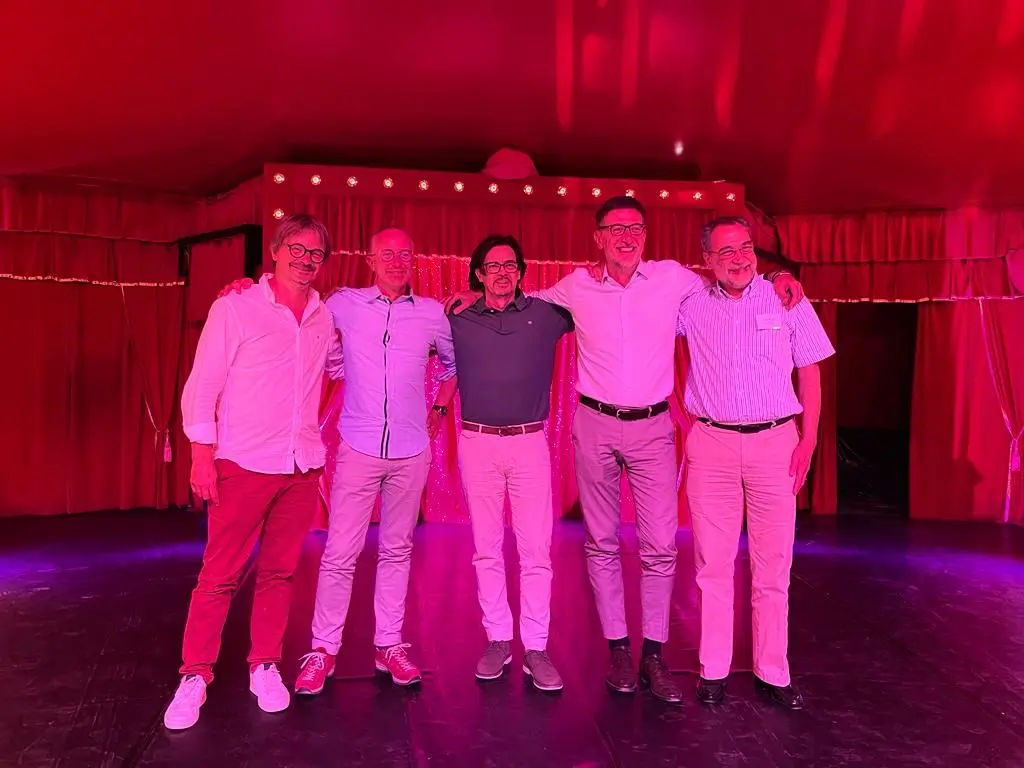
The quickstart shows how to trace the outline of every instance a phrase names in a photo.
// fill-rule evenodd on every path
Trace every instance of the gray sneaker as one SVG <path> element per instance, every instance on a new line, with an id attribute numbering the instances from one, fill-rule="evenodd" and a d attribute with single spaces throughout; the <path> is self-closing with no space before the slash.
<path id="1" fill-rule="evenodd" d="M 505 667 L 511 662 L 511 643 L 507 641 L 491 641 L 477 664 L 476 677 L 483 680 L 492 680 L 501 677 Z"/>
<path id="2" fill-rule="evenodd" d="M 546 651 L 527 651 L 524 658 L 523 671 L 532 677 L 534 686 L 538 689 L 544 691 L 560 691 L 563 687 L 563 682 Z"/>

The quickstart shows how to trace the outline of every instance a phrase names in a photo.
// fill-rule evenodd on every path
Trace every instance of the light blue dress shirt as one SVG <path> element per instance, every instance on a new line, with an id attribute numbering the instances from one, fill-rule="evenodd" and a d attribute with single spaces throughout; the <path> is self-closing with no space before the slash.
<path id="1" fill-rule="evenodd" d="M 341 437 L 350 447 L 361 453 L 386 459 L 402 459 L 417 455 L 428 447 L 426 388 L 426 369 L 431 349 L 435 348 L 444 370 L 439 377 L 443 382 L 456 374 L 451 328 L 441 303 L 432 299 L 409 294 L 391 302 L 375 286 L 361 289 L 341 288 L 324 301 L 342 338 L 343 362 L 346 383 L 343 406 L 339 421 Z"/>

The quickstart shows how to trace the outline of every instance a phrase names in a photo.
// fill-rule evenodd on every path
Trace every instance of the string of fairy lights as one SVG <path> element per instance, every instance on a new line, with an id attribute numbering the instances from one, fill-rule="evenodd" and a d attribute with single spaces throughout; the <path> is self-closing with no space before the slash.
<path id="1" fill-rule="evenodd" d="M 546 182 L 533 181 L 525 182 L 501 182 L 482 179 L 478 182 L 487 185 L 483 187 L 490 194 L 496 195 L 508 186 L 519 189 L 524 196 L 529 197 L 543 193 L 546 187 L 551 186 Z M 614 192 L 595 184 L 589 188 L 589 195 L 596 199 L 609 194 L 623 194 L 630 197 L 636 197 L 636 189 L 629 187 Z M 428 178 L 420 178 L 413 188 L 421 192 L 429 192 L 435 186 Z M 463 180 L 457 179 L 451 182 L 452 192 L 463 193 L 470 190 L 470 184 Z M 344 182 L 349 188 L 355 189 L 362 183 L 368 184 L 373 182 L 361 181 L 356 174 L 349 174 Z M 387 175 L 380 180 L 381 186 L 388 190 L 395 190 L 398 184 L 393 176 Z M 554 195 L 564 198 L 569 194 L 569 186 L 562 183 L 553 186 Z M 700 202 L 705 200 L 706 192 L 699 190 L 687 192 L 693 201 Z M 285 173 L 277 172 L 271 178 L 274 184 L 282 185 L 288 180 Z M 309 182 L 314 187 L 321 185 L 324 180 L 321 174 L 315 173 L 310 175 Z M 283 208 L 277 207 L 272 212 L 273 218 L 281 220 L 286 214 Z M 658 197 L 663 200 L 668 199 L 671 193 L 667 188 L 660 188 L 657 193 Z M 735 204 L 737 200 L 736 192 L 728 192 L 723 196 L 727 202 Z"/>

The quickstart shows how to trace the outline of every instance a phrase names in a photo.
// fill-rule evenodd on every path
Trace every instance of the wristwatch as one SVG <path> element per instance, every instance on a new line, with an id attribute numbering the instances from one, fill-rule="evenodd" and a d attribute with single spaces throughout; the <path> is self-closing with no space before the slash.
<path id="1" fill-rule="evenodd" d="M 433 406 L 433 410 L 438 412 L 442 417 L 446 416 L 448 412 L 448 407 L 446 406 L 436 404 Z"/>

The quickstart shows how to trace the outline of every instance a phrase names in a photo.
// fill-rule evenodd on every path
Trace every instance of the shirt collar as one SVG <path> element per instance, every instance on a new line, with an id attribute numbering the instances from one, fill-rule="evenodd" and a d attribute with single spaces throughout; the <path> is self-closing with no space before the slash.
<path id="1" fill-rule="evenodd" d="M 273 276 L 272 273 L 264 273 L 260 279 L 259 284 L 266 299 L 273 305 L 279 305 L 270 281 Z M 312 288 L 309 293 L 306 306 L 303 312 L 303 319 L 309 316 L 321 303 L 319 292 Z"/>
<path id="2" fill-rule="evenodd" d="M 646 260 L 641 260 L 638 264 L 633 276 L 632 275 L 629 282 L 632 282 L 634 278 L 638 276 L 648 280 L 651 277 L 650 272 L 650 262 Z M 604 268 L 603 279 L 604 281 L 613 280 L 609 273 L 606 265 Z"/>
<path id="3" fill-rule="evenodd" d="M 512 302 L 502 311 L 507 311 L 510 307 L 520 311 L 525 310 L 529 303 L 529 299 L 521 290 L 517 290 L 516 296 Z M 487 306 L 485 297 L 480 297 L 469 309 L 479 314 L 481 314 L 487 311 L 498 312 L 492 309 Z"/>
<path id="4" fill-rule="evenodd" d="M 368 303 L 378 300 L 388 300 L 382 293 L 377 285 L 375 284 L 360 290 Z M 414 296 L 411 291 L 411 287 L 408 287 L 405 294 L 399 297 L 397 301 L 407 300 L 414 303 Z"/>
<path id="5" fill-rule="evenodd" d="M 710 289 L 713 295 L 734 301 L 740 301 L 746 299 L 756 290 L 761 286 L 757 284 L 766 282 L 764 278 L 759 274 L 755 274 L 754 278 L 751 281 L 738 297 L 732 296 L 723 289 L 719 282 L 715 281 L 710 285 Z"/>

